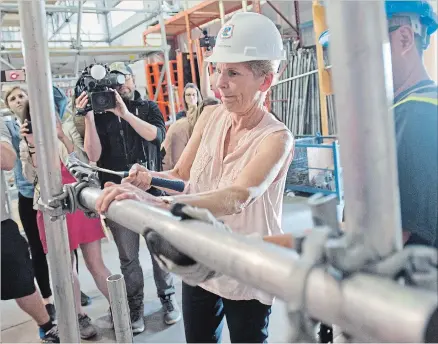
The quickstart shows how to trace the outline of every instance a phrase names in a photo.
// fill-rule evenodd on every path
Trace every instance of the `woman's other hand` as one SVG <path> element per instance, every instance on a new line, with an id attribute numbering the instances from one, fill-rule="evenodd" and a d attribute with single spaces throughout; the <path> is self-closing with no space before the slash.
<path id="1" fill-rule="evenodd" d="M 139 164 L 135 164 L 130 170 L 129 172 L 129 176 L 127 177 L 122 180 L 122 184 L 128 183 L 133 185 L 144 191 L 150 190 L 151 186 L 152 176 L 147 168 Z"/>
<path id="2" fill-rule="evenodd" d="M 147 203 L 153 206 L 157 206 L 162 207 L 164 203 L 160 198 L 151 195 L 133 185 L 128 183 L 121 184 L 117 184 L 110 182 L 105 183 L 103 191 L 97 200 L 95 205 L 96 211 L 100 214 L 105 213 L 108 209 L 110 205 L 113 201 L 118 201 L 125 200 L 129 199 Z"/>

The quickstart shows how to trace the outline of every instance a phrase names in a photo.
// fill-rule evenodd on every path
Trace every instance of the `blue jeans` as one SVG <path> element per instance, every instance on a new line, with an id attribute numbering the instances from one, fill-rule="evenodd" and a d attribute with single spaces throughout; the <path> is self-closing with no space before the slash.
<path id="1" fill-rule="evenodd" d="M 135 321 L 144 315 L 144 279 L 142 270 L 139 259 L 139 245 L 140 235 L 106 218 L 106 223 L 112 232 L 118 251 L 121 264 L 121 270 L 125 279 L 128 302 L 130 310 L 131 320 Z M 155 259 L 151 256 L 154 278 L 159 298 L 175 294 L 175 289 L 172 275 L 159 267 Z"/>
<path id="2" fill-rule="evenodd" d="M 242 301 L 235 301 L 222 298 L 199 287 L 193 287 L 183 283 L 182 294 L 182 303 L 186 340 L 187 343 L 220 343 L 225 316 L 226 318 L 230 334 L 230 339 L 232 343 L 267 343 L 268 331 L 269 318 L 271 311 L 271 306 L 265 305 L 256 300 Z"/>

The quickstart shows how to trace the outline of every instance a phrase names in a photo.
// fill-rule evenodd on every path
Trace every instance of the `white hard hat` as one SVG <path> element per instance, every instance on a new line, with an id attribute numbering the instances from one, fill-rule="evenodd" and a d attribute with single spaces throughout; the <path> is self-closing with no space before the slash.
<path id="1" fill-rule="evenodd" d="M 259 60 L 286 60 L 286 54 L 283 45 L 281 34 L 273 22 L 266 16 L 253 12 L 236 13 L 221 29 L 217 37 L 215 46 L 212 55 L 206 59 L 207 62 L 226 63 L 235 63 Z"/>

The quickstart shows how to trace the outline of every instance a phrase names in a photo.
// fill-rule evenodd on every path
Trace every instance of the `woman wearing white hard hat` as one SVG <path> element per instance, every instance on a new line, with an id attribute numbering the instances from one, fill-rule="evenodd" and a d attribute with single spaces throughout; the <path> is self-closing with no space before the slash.
<path id="1" fill-rule="evenodd" d="M 133 199 L 170 209 L 172 203 L 183 203 L 208 210 L 236 232 L 243 235 L 265 237 L 281 234 L 282 201 L 287 171 L 293 156 L 293 136 L 283 123 L 277 120 L 263 105 L 280 63 L 285 57 L 281 35 L 273 22 L 265 16 L 256 13 L 246 12 L 237 14 L 220 30 L 213 53 L 207 60 L 217 63 L 217 86 L 220 91 L 223 104 L 207 108 L 202 114 L 186 147 L 173 170 L 162 172 L 151 172 L 138 165 L 133 167 L 122 185 L 107 185 L 96 205 L 98 212 L 105 212 L 112 200 Z M 183 283 L 183 312 L 187 342 L 220 342 L 224 316 L 229 326 L 231 342 L 261 343 L 267 340 L 269 319 L 273 297 L 226 276 L 219 276 L 193 286 Z M 155 198 L 142 191 L 150 187 L 151 176 L 184 180 L 187 186 L 184 194 L 174 194 L 170 197 Z"/>

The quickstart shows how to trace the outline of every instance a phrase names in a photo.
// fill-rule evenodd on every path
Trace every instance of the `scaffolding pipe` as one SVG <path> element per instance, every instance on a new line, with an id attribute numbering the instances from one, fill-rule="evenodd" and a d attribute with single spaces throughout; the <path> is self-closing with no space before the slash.
<path id="1" fill-rule="evenodd" d="M 223 0 L 219 0 L 219 11 L 220 15 L 221 25 L 222 27 L 225 23 L 225 12 Z"/>
<path id="2" fill-rule="evenodd" d="M 128 304 L 127 294 L 124 276 L 120 274 L 116 274 L 108 277 L 107 280 L 108 291 L 110 300 L 110 304 L 114 325 L 115 334 L 117 343 L 133 343 L 133 336 L 130 317 L 130 310 Z"/>
<path id="3" fill-rule="evenodd" d="M 129 48 L 96 48 L 74 49 L 49 49 L 49 55 L 62 55 L 67 56 L 80 55 L 87 56 L 85 55 L 106 54 L 130 54 L 148 52 L 152 52 L 161 51 L 164 49 L 161 47 L 149 47 L 139 46 L 141 47 Z M 22 55 L 22 51 L 17 49 L 11 49 L 9 50 L 0 50 L 1 55 L 5 55 L 9 54 L 12 55 Z"/>
<path id="4" fill-rule="evenodd" d="M 333 67 L 333 79 L 335 90 L 336 111 L 339 129 L 339 139 L 341 143 L 340 153 L 343 164 L 343 177 L 345 188 L 346 222 L 349 231 L 357 231 L 357 235 L 362 237 L 368 249 L 377 257 L 384 257 L 402 246 L 402 237 L 396 157 L 394 121 L 392 111 L 389 110 L 393 100 L 391 55 L 386 18 L 383 1 L 338 1 L 333 1 L 327 6 L 328 22 L 330 29 L 330 56 Z M 364 30 L 363 23 L 373 23 Z"/>
<path id="5" fill-rule="evenodd" d="M 400 285 L 388 279 L 366 274 L 355 274 L 344 280 L 339 280 L 333 276 L 323 267 L 315 267 L 311 261 L 307 263 L 299 258 L 298 254 L 294 251 L 234 233 L 218 230 L 208 223 L 192 220 L 182 220 L 173 216 L 167 211 L 132 200 L 112 202 L 105 216 L 136 233 L 143 234 L 147 228 L 151 228 L 161 235 L 180 251 L 214 270 L 241 281 L 248 285 L 278 297 L 284 301 L 296 304 L 305 298 L 304 307 L 308 315 L 325 323 L 339 325 L 357 340 L 372 340 L 376 342 L 424 342 L 424 337 L 432 314 L 438 304 L 436 293 Z M 88 187 L 79 193 L 78 199 L 81 205 L 91 210 L 95 210 L 95 204 L 102 191 L 97 188 Z"/>
<path id="6" fill-rule="evenodd" d="M 76 41 L 75 44 L 77 49 L 81 49 L 81 32 L 82 18 L 83 0 L 79 0 L 78 6 L 77 25 Z M 74 73 L 77 77 L 78 76 L 79 72 L 79 55 L 75 55 L 75 65 Z"/>
<path id="7" fill-rule="evenodd" d="M 50 44 L 51 43 L 73 43 L 75 42 L 75 38 L 73 37 L 70 39 L 58 39 L 60 40 L 55 39 L 51 39 L 47 42 Z M 107 43 L 107 41 L 103 40 L 81 40 L 82 43 Z M 3 40 L 2 43 L 22 43 L 22 41 L 20 40 Z"/>
<path id="8" fill-rule="evenodd" d="M 274 87 L 290 81 L 291 81 L 307 76 L 314 74 L 316 74 L 319 72 L 318 68 L 317 70 L 313 70 L 302 74 L 298 75 L 285 79 L 279 81 L 271 87 Z M 328 66 L 325 68 L 326 70 L 331 68 L 331 66 Z"/>
<path id="9" fill-rule="evenodd" d="M 166 69 L 164 68 L 163 67 L 160 73 L 160 78 L 157 86 L 156 89 L 154 97 L 154 101 L 155 103 L 158 99 L 159 94 L 162 86 L 163 80 L 164 82 L 164 77 L 166 73 Z"/>
<path id="10" fill-rule="evenodd" d="M 271 1 L 267 0 L 267 3 L 285 22 L 287 24 L 296 32 L 299 37 L 299 33 L 300 34 L 297 28 L 284 16 L 281 12 Z"/>
<path id="11" fill-rule="evenodd" d="M 159 23 L 161 34 L 162 43 L 162 47 L 164 50 L 164 67 L 166 71 L 166 75 L 168 95 L 169 106 L 170 116 L 171 121 L 175 122 L 176 120 L 175 104 L 172 81 L 170 64 L 169 57 L 169 49 L 164 48 L 168 46 L 165 26 L 162 9 L 162 0 L 157 0 L 159 8 Z M 189 44 L 192 44 L 190 36 L 189 38 Z"/>
<path id="12" fill-rule="evenodd" d="M 13 65 L 6 60 L 4 58 L 0 57 L 0 62 L 4 64 L 10 68 L 15 69 L 16 69 Z"/>
<path id="13" fill-rule="evenodd" d="M 83 13 L 88 13 L 105 14 L 111 12 L 125 12 L 144 13 L 148 13 L 149 11 L 145 9 L 128 9 L 113 7 L 83 7 L 82 10 Z M 78 13 L 79 11 L 78 6 L 71 6 L 49 5 L 45 5 L 45 13 L 65 12 Z M 18 13 L 18 5 L 11 3 L 2 3 L 0 6 L 0 10 L 6 13 Z"/>
<path id="14" fill-rule="evenodd" d="M 110 29 L 110 18 L 107 16 L 110 14 L 106 13 L 102 15 L 104 15 L 105 25 L 106 40 L 108 43 L 108 44 L 112 43 L 110 41 L 110 34 L 111 36 Z M 104 7 L 108 7 L 107 4 L 107 0 L 102 0 Z"/>
<path id="15" fill-rule="evenodd" d="M 29 91 L 29 100 L 33 115 L 32 120 L 37 157 L 38 171 L 38 179 L 41 186 L 41 202 L 46 205 L 58 195 L 62 194 L 62 190 L 60 166 L 58 151 L 58 139 L 56 133 L 56 124 L 52 89 L 51 72 L 47 44 L 47 29 L 44 5 L 44 0 L 35 0 L 31 1 L 19 1 L 19 11 L 25 61 L 27 83 Z M 61 342 L 66 343 L 79 343 L 80 341 L 77 313 L 74 300 L 71 255 L 69 244 L 65 215 L 57 217 L 52 222 L 48 212 L 43 211 L 48 248 L 48 252 L 55 302 L 58 314 L 58 324 Z"/>
<path id="16" fill-rule="evenodd" d="M 247 0 L 242 0 L 242 10 L 243 12 L 247 12 L 248 10 L 248 4 Z"/>
<path id="17" fill-rule="evenodd" d="M 157 13 L 154 13 L 150 15 L 135 23 L 129 27 L 117 34 L 113 37 L 110 37 L 109 40 L 110 43 L 136 28 L 142 24 L 150 20 L 154 19 L 157 15 Z"/>

